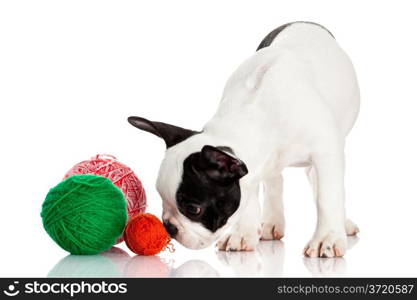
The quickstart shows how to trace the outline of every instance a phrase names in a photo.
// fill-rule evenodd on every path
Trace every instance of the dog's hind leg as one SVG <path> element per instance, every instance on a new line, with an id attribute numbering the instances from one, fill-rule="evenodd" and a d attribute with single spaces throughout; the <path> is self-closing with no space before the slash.
<path id="1" fill-rule="evenodd" d="M 306 168 L 306 174 L 311 185 L 313 192 L 314 201 L 317 201 L 317 180 L 315 171 L 313 166 L 309 166 L 311 167 Z M 349 219 L 346 219 L 345 224 L 345 230 L 347 235 L 350 236 L 356 235 L 359 231 L 359 229 L 357 225 Z"/>

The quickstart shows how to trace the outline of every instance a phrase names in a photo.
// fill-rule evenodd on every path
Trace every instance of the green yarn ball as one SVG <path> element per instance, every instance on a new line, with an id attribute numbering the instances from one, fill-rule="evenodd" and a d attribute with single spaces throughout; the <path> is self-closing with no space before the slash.
<path id="1" fill-rule="evenodd" d="M 49 191 L 43 204 L 41 214 L 44 228 L 51 238 L 62 248 L 72 254 L 81 255 L 85 255 L 96 254 L 111 248 L 122 234 L 127 221 L 126 202 L 123 194 L 109 179 L 94 175 L 76 175 L 68 178 L 63 181 Z"/>

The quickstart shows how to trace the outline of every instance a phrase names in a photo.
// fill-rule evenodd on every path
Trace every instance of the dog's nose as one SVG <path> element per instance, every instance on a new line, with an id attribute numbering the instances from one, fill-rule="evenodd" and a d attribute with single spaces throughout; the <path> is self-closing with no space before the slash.
<path id="1" fill-rule="evenodd" d="M 168 233 L 171 237 L 175 237 L 175 236 L 178 232 L 178 231 L 177 227 L 172 224 L 167 220 L 163 220 L 165 221 L 163 223 Z"/>

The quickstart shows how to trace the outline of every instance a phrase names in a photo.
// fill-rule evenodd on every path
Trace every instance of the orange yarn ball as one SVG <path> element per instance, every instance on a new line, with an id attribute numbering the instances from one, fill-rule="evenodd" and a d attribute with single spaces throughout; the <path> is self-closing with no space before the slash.
<path id="1" fill-rule="evenodd" d="M 124 235 L 124 239 L 129 249 L 135 253 L 141 255 L 153 255 L 157 254 L 166 248 L 170 242 L 170 238 L 162 222 L 154 215 L 147 213 L 140 213 L 129 220 L 129 221 L 125 228 Z"/>

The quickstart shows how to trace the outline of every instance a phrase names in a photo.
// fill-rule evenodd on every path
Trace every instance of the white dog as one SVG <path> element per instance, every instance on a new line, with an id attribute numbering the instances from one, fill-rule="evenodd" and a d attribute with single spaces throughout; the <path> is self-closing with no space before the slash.
<path id="1" fill-rule="evenodd" d="M 283 180 L 280 172 L 286 167 L 305 167 L 314 192 L 317 208 L 318 219 L 315 231 L 304 251 L 306 256 L 315 257 L 343 256 L 346 250 L 347 236 L 357 233 L 359 229 L 345 217 L 344 164 L 344 142 L 357 117 L 359 106 L 359 90 L 354 70 L 351 62 L 329 31 L 317 24 L 308 22 L 296 22 L 281 26 L 265 37 L 255 54 L 242 63 L 227 82 L 218 111 L 200 133 L 159 122 L 154 122 L 138 117 L 129 117 L 129 122 L 134 126 L 163 138 L 167 146 L 166 155 L 161 165 L 157 182 L 157 188 L 163 200 L 163 219 L 168 232 L 184 246 L 195 249 L 206 247 L 218 239 L 217 246 L 220 250 L 253 250 L 261 239 L 281 239 L 284 235 L 285 224 L 283 211 L 282 188 Z M 265 201 L 262 213 L 258 199 L 258 193 L 261 183 L 265 189 Z"/>

